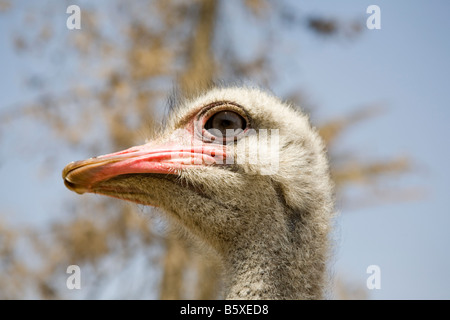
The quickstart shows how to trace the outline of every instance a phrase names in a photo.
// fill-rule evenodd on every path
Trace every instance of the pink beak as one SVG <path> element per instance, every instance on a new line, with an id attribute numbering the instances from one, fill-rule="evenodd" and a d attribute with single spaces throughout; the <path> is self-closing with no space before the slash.
<path id="1" fill-rule="evenodd" d="M 225 149 L 224 145 L 199 143 L 190 146 L 185 144 L 174 143 L 172 139 L 169 143 L 157 144 L 151 142 L 143 145 L 134 147 L 118 152 L 84 160 L 70 163 L 65 167 L 62 174 L 66 187 L 73 191 L 81 194 L 87 192 L 95 192 L 95 184 L 120 175 L 129 174 L 149 173 L 164 174 L 179 174 L 182 169 L 187 167 L 203 165 L 222 164 L 225 158 Z"/>

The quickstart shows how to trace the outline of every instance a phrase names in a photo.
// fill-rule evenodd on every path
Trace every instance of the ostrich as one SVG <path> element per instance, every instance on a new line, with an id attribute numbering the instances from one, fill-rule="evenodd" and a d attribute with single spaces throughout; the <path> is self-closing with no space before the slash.
<path id="1" fill-rule="evenodd" d="M 333 212 L 333 189 L 324 144 L 306 116 L 297 109 L 260 89 L 243 87 L 214 88 L 203 94 L 180 103 L 171 111 L 164 129 L 150 141 L 123 151 L 71 163 L 64 168 L 63 177 L 66 187 L 80 194 L 95 193 L 161 208 L 171 220 L 175 221 L 218 254 L 224 270 L 224 297 L 230 299 L 324 299 L 328 281 L 327 262 L 329 255 L 329 237 Z M 265 128 L 271 133 L 270 144 L 279 148 L 264 147 L 261 143 Z M 258 161 L 250 161 L 250 148 L 256 145 L 261 147 L 257 149 Z"/>

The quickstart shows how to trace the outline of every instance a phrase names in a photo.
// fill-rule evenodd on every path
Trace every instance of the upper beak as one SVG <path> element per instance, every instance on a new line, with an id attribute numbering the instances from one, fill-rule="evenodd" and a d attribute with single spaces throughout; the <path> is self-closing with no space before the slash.
<path id="1" fill-rule="evenodd" d="M 67 188 L 78 193 L 93 192 L 96 183 L 102 182 L 114 177 L 125 174 L 151 173 L 168 174 L 178 174 L 184 167 L 201 165 L 222 164 L 225 158 L 225 150 L 223 145 L 198 143 L 194 145 L 186 145 L 186 143 L 175 143 L 173 141 L 166 143 L 159 143 L 150 142 L 143 145 L 134 147 L 118 152 L 88 159 L 69 163 L 63 170 L 62 175 L 65 184 Z"/>

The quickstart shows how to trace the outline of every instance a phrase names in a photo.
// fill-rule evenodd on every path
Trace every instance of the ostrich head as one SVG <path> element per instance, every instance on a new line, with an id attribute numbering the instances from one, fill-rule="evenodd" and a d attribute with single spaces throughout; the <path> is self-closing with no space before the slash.
<path id="1" fill-rule="evenodd" d="M 63 171 L 64 183 L 69 189 L 78 193 L 96 193 L 161 208 L 167 215 L 215 250 L 223 260 L 228 298 L 321 298 L 325 282 L 328 236 L 333 207 L 331 182 L 323 143 L 305 115 L 293 107 L 258 89 L 248 88 L 215 88 L 198 97 L 179 104 L 172 112 L 163 131 L 145 144 L 122 151 L 68 164 Z"/>

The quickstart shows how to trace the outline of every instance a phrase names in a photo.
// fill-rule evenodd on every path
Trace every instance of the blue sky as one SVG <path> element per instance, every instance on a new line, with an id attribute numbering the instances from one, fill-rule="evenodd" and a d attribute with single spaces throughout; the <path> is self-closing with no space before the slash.
<path id="1" fill-rule="evenodd" d="M 298 67 L 285 74 L 278 84 L 273 84 L 274 92 L 283 93 L 294 78 L 311 101 L 319 107 L 314 116 L 320 122 L 347 114 L 363 106 L 379 103 L 386 107 L 386 112 L 351 129 L 341 139 L 343 149 L 356 150 L 363 159 L 377 158 L 382 159 L 405 154 L 412 159 L 415 171 L 408 176 L 399 178 L 392 185 L 403 187 L 417 187 L 425 191 L 424 195 L 412 201 L 383 203 L 371 206 L 348 209 L 341 213 L 337 221 L 335 271 L 355 283 L 364 285 L 368 276 L 365 269 L 371 264 L 379 265 L 381 269 L 381 289 L 367 291 L 371 299 L 449 299 L 450 237 L 448 230 L 450 223 L 449 171 L 450 150 L 448 140 L 450 136 L 450 94 L 448 76 L 450 72 L 450 42 L 447 34 L 450 29 L 449 1 L 328 1 L 291 2 L 305 12 L 316 12 L 344 18 L 369 17 L 365 12 L 368 5 L 377 4 L 381 9 L 381 30 L 365 30 L 362 35 L 353 41 L 327 41 L 299 31 L 297 35 L 290 35 L 293 47 L 299 45 Z M 78 198 L 66 191 L 59 175 L 66 162 L 85 157 L 61 145 L 63 141 L 47 142 L 48 133 L 24 118 L 1 129 L 0 160 L 1 191 L 0 196 L 0 213 L 13 223 L 45 224 L 63 210 L 57 198 Z M 0 112 L 32 96 L 24 88 L 22 75 L 28 70 L 40 69 L 13 53 L 11 45 L 11 30 L 16 26 L 13 15 L 0 14 L 1 71 L 0 82 Z M 54 160 L 42 175 L 37 170 L 46 159 L 45 149 L 59 147 L 63 156 Z M 278 63 L 283 64 L 283 56 Z"/>
<path id="2" fill-rule="evenodd" d="M 450 221 L 450 201 L 448 195 L 448 183 L 450 176 L 447 166 L 450 155 L 449 143 L 450 97 L 448 84 L 450 43 L 446 34 L 450 28 L 450 23 L 445 13 L 450 9 L 450 3 L 442 1 L 417 2 L 395 1 L 359 2 L 355 7 L 355 1 L 342 1 L 338 5 L 320 1 L 315 6 L 331 13 L 335 12 L 350 16 L 372 4 L 377 4 L 381 9 L 381 30 L 367 30 L 362 37 L 350 45 L 323 46 L 314 40 L 308 50 L 309 55 L 302 58 L 309 63 L 303 66 L 303 78 L 308 91 L 320 107 L 321 116 L 338 115 L 363 105 L 381 101 L 387 108 L 387 112 L 375 119 L 366 122 L 347 134 L 345 144 L 370 156 L 383 157 L 402 153 L 413 159 L 416 172 L 411 176 L 400 180 L 399 185 L 418 186 L 425 190 L 425 196 L 409 202 L 384 204 L 342 212 L 339 225 L 341 246 L 338 252 L 337 269 L 345 274 L 356 276 L 363 280 L 367 278 L 366 267 L 371 264 L 380 265 L 382 275 L 382 289 L 369 292 L 373 299 L 412 299 L 427 298 L 450 299 L 448 287 L 450 279 L 447 273 L 450 267 L 450 254 L 448 248 L 450 237 L 447 226 Z"/>

